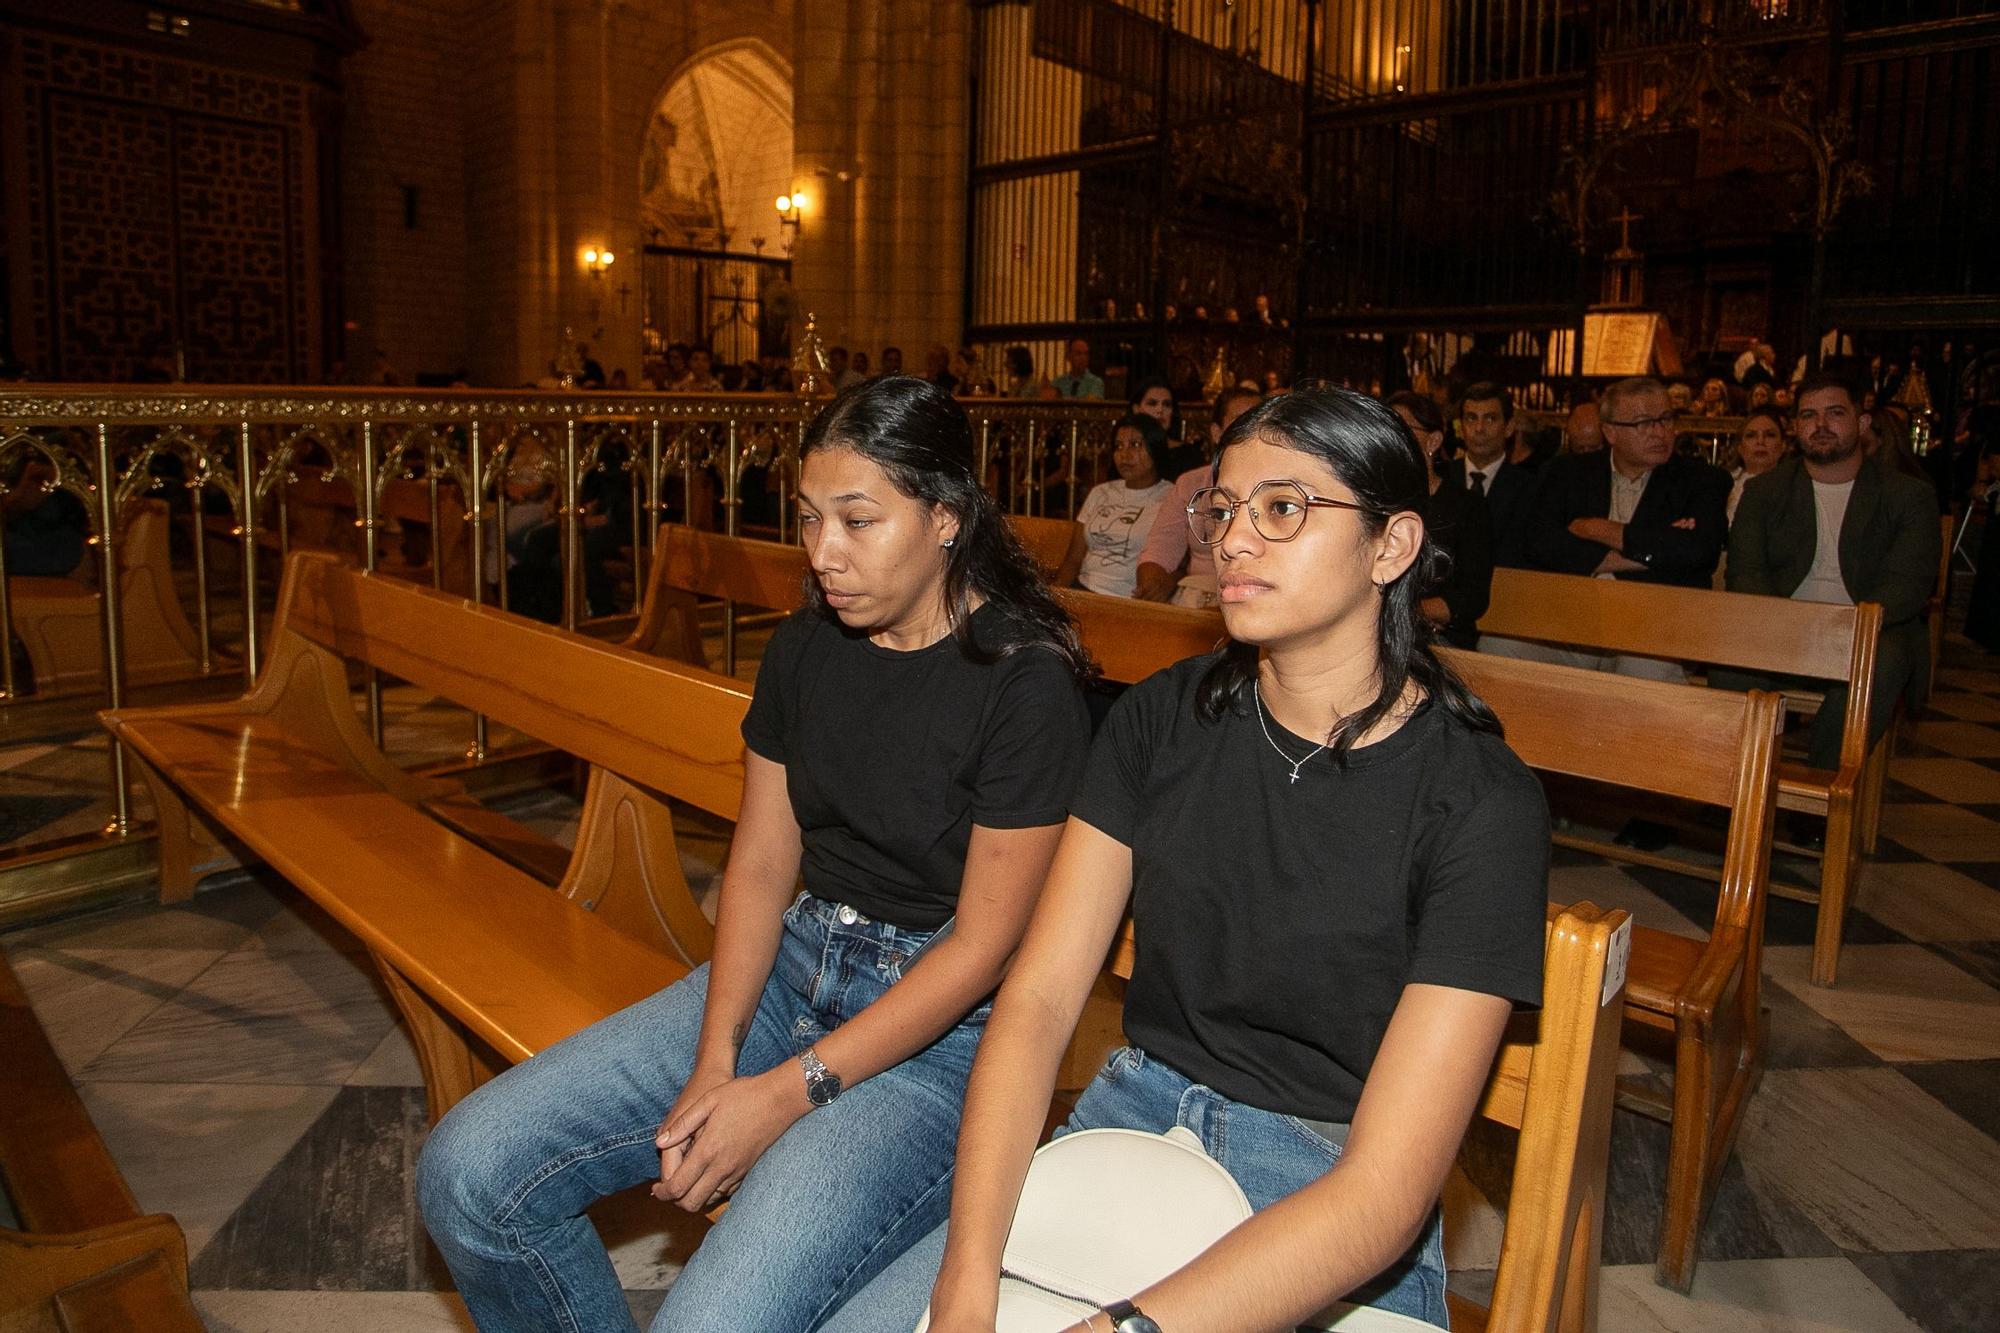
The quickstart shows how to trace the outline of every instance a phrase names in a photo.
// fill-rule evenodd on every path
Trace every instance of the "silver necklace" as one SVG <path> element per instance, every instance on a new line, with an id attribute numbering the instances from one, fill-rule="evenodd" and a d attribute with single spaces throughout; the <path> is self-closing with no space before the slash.
<path id="1" fill-rule="evenodd" d="M 1328 749 L 1332 742 L 1331 736 L 1302 759 L 1294 761 L 1286 750 L 1273 738 L 1265 717 L 1265 707 L 1262 703 L 1259 682 L 1253 680 L 1253 699 L 1255 703 L 1259 722 L 1265 738 L 1270 745 L 1290 767 L 1290 783 L 1295 784 L 1300 779 L 1302 766 Z"/>

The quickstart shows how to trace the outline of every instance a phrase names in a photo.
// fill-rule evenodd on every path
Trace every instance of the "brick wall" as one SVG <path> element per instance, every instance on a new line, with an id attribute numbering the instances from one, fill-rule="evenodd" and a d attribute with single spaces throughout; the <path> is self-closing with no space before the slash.
<path id="1" fill-rule="evenodd" d="M 466 370 L 475 384 L 512 387 L 544 374 L 565 325 L 587 340 L 606 369 L 640 370 L 639 155 L 655 103 L 686 64 L 719 45 L 753 40 L 794 70 L 797 178 L 813 200 L 800 241 L 795 285 L 830 340 L 873 350 L 898 341 L 914 370 L 927 342 L 955 342 L 961 320 L 965 193 L 967 14 L 964 4 L 914 0 L 630 0 L 352 0 L 370 45 L 347 62 L 343 218 L 350 374 L 366 377 L 378 346 L 408 382 L 417 372 Z M 594 282 L 579 263 L 584 246 L 611 247 L 620 258 L 609 275 Z M 405 226 L 404 185 L 417 189 L 416 226 Z"/>
<path id="2" fill-rule="evenodd" d="M 419 372 L 449 373 L 468 365 L 468 311 L 466 131 L 476 93 L 465 76 L 469 0 L 353 0 L 353 11 L 370 44 L 344 63 L 345 101 L 341 174 L 347 364 L 350 377 L 366 379 L 374 368 L 378 347 L 408 385 Z"/>

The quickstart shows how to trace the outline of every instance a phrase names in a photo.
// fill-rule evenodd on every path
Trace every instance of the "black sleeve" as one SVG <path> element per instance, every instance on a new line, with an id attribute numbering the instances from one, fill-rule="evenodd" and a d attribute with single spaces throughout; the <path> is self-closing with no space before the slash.
<path id="1" fill-rule="evenodd" d="M 1749 594 L 1780 595 L 1768 556 L 1769 511 L 1779 494 L 1773 472 L 1750 478 L 1746 484 L 1727 538 L 1728 562 L 1725 580 L 1729 591 Z"/>
<path id="2" fill-rule="evenodd" d="M 787 618 L 772 635 L 760 663 L 749 708 L 740 729 L 746 748 L 764 758 L 780 764 L 787 763 L 786 740 L 793 711 L 793 696 L 798 684 L 800 659 L 813 627 L 812 612 L 798 611 Z"/>
<path id="3" fill-rule="evenodd" d="M 1540 1005 L 1550 832 L 1546 802 L 1539 783 L 1527 771 L 1517 768 L 1497 782 L 1446 836 L 1432 864 L 1417 907 L 1408 981 L 1499 995 L 1527 1008 Z"/>
<path id="4" fill-rule="evenodd" d="M 1578 575 L 1592 575 L 1601 563 L 1608 548 L 1570 533 L 1569 524 L 1573 516 L 1569 500 L 1576 469 L 1552 465 L 1544 474 L 1525 514 L 1522 539 L 1526 563 L 1533 568 Z"/>
<path id="5" fill-rule="evenodd" d="M 1038 648 L 1022 648 L 1002 660 L 1005 672 L 983 741 L 970 812 L 974 824 L 996 829 L 1028 828 L 1060 823 L 1068 816 L 1071 799 L 1084 770 L 1090 743 L 1090 720 L 1081 687 L 1068 667 L 1054 653 Z"/>
<path id="6" fill-rule="evenodd" d="M 1451 626 L 1471 629 L 1488 608 L 1494 562 L 1493 557 L 1490 509 L 1483 499 L 1465 494 L 1463 502 L 1450 511 L 1436 538 L 1451 559 L 1451 569 L 1436 591 L 1448 606 Z"/>
<path id="7" fill-rule="evenodd" d="M 1657 507 L 1643 523 L 1627 524 L 1623 548 L 1625 556 L 1645 564 L 1652 574 L 1668 578 L 1706 577 L 1712 575 L 1728 536 L 1727 500 L 1733 482 L 1721 468 L 1696 462 L 1682 504 Z M 1691 527 L 1674 526 L 1686 522 Z"/>
<path id="8" fill-rule="evenodd" d="M 1166 720 L 1173 703 L 1172 672 L 1161 672 L 1126 690 L 1113 705 L 1091 747 L 1084 777 L 1070 806 L 1072 815 L 1127 846 L 1131 846 L 1143 799 L 1159 724 Z"/>

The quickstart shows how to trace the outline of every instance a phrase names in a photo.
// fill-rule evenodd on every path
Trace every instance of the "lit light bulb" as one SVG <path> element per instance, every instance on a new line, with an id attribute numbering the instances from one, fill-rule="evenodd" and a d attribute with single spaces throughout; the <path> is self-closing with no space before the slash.
<path id="1" fill-rule="evenodd" d="M 584 262 L 588 265 L 593 265 L 597 263 L 599 258 L 599 252 L 593 247 L 589 247 L 584 250 L 583 255 Z"/>
<path id="2" fill-rule="evenodd" d="M 789 196 L 789 202 L 792 209 L 802 211 L 806 203 L 806 196 L 801 192 L 795 192 Z"/>
<path id="3" fill-rule="evenodd" d="M 614 261 L 615 257 L 612 252 L 606 250 L 599 253 L 599 259 L 604 266 L 610 266 Z"/>
<path id="4" fill-rule="evenodd" d="M 776 203 L 776 209 L 781 213 L 787 212 L 792 206 L 792 200 L 791 196 L 785 195 L 777 196 Z"/>

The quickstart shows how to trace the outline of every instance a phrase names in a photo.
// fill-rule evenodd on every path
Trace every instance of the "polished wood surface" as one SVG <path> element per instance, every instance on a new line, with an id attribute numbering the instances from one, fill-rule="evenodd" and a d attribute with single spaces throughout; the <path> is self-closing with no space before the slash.
<path id="1" fill-rule="evenodd" d="M 202 1326 L 187 1298 L 185 1240 L 172 1216 L 144 1215 L 103 1143 L 5 958 L 0 956 L 0 1151 L 0 1179 L 22 1229 L 0 1227 L 0 1328 L 54 1328 L 86 1333 L 144 1330 L 196 1333 Z"/>
<path id="2" fill-rule="evenodd" d="M 168 508 L 162 500 L 142 500 L 134 503 L 119 546 L 121 619 L 126 683 L 139 684 L 190 677 L 199 672 L 198 635 L 184 612 L 175 589 L 169 557 Z M 101 689 L 103 685 L 103 634 L 99 592 L 76 579 L 14 576 L 9 579 L 11 620 L 31 664 L 37 694 Z"/>
<path id="3" fill-rule="evenodd" d="M 297 553 L 288 566 L 269 658 L 255 688 L 241 700 L 106 712 L 104 724 L 130 746 L 162 812 L 163 895 L 186 894 L 201 847 L 226 839 L 283 873 L 367 945 L 411 1029 L 437 1115 L 496 1071 L 669 984 L 707 956 L 713 934 L 682 879 L 665 799 L 681 800 L 733 820 L 742 794 L 740 726 L 749 692 L 728 679 L 578 636 L 380 575 L 361 574 L 329 554 Z M 557 890 L 466 836 L 480 816 L 447 785 L 403 773 L 371 744 L 349 694 L 349 661 L 383 670 L 536 737 L 585 761 L 590 775 L 577 849 Z"/>
<path id="4" fill-rule="evenodd" d="M 1074 582 L 1086 552 L 1086 538 L 1082 525 L 1074 520 L 1009 514 L 1007 520 L 1030 553 L 1043 568 L 1052 584 L 1065 588 Z"/>
<path id="5" fill-rule="evenodd" d="M 1479 632 L 1763 671 L 1847 681 L 1851 674 L 1855 608 L 1772 597 L 1500 567 L 1494 571 L 1489 608 L 1479 621 Z"/>
<path id="6" fill-rule="evenodd" d="M 400 581 L 356 573 L 323 556 L 301 555 L 289 564 L 283 609 L 285 628 L 342 658 L 364 662 L 639 784 L 732 821 L 736 817 L 742 781 L 740 725 L 749 701 L 749 688 L 726 677 L 580 636 Z"/>
<path id="7" fill-rule="evenodd" d="M 1494 574 L 1491 606 L 1480 622 L 1481 633 L 1731 667 L 1781 677 L 1799 676 L 1850 683 L 1839 765 L 1828 771 L 1780 759 L 1779 807 L 1827 817 L 1821 879 L 1817 886 L 1774 885 L 1774 891 L 1818 905 L 1811 978 L 1818 985 L 1836 984 L 1840 943 L 1862 856 L 1873 847 L 1893 730 L 1871 748 L 1867 734 L 1882 609 L 1873 603 L 1850 606 L 1501 568 Z M 1632 853 L 1599 841 L 1567 836 L 1561 841 L 1603 854 L 1681 869 L 1686 863 Z"/>

